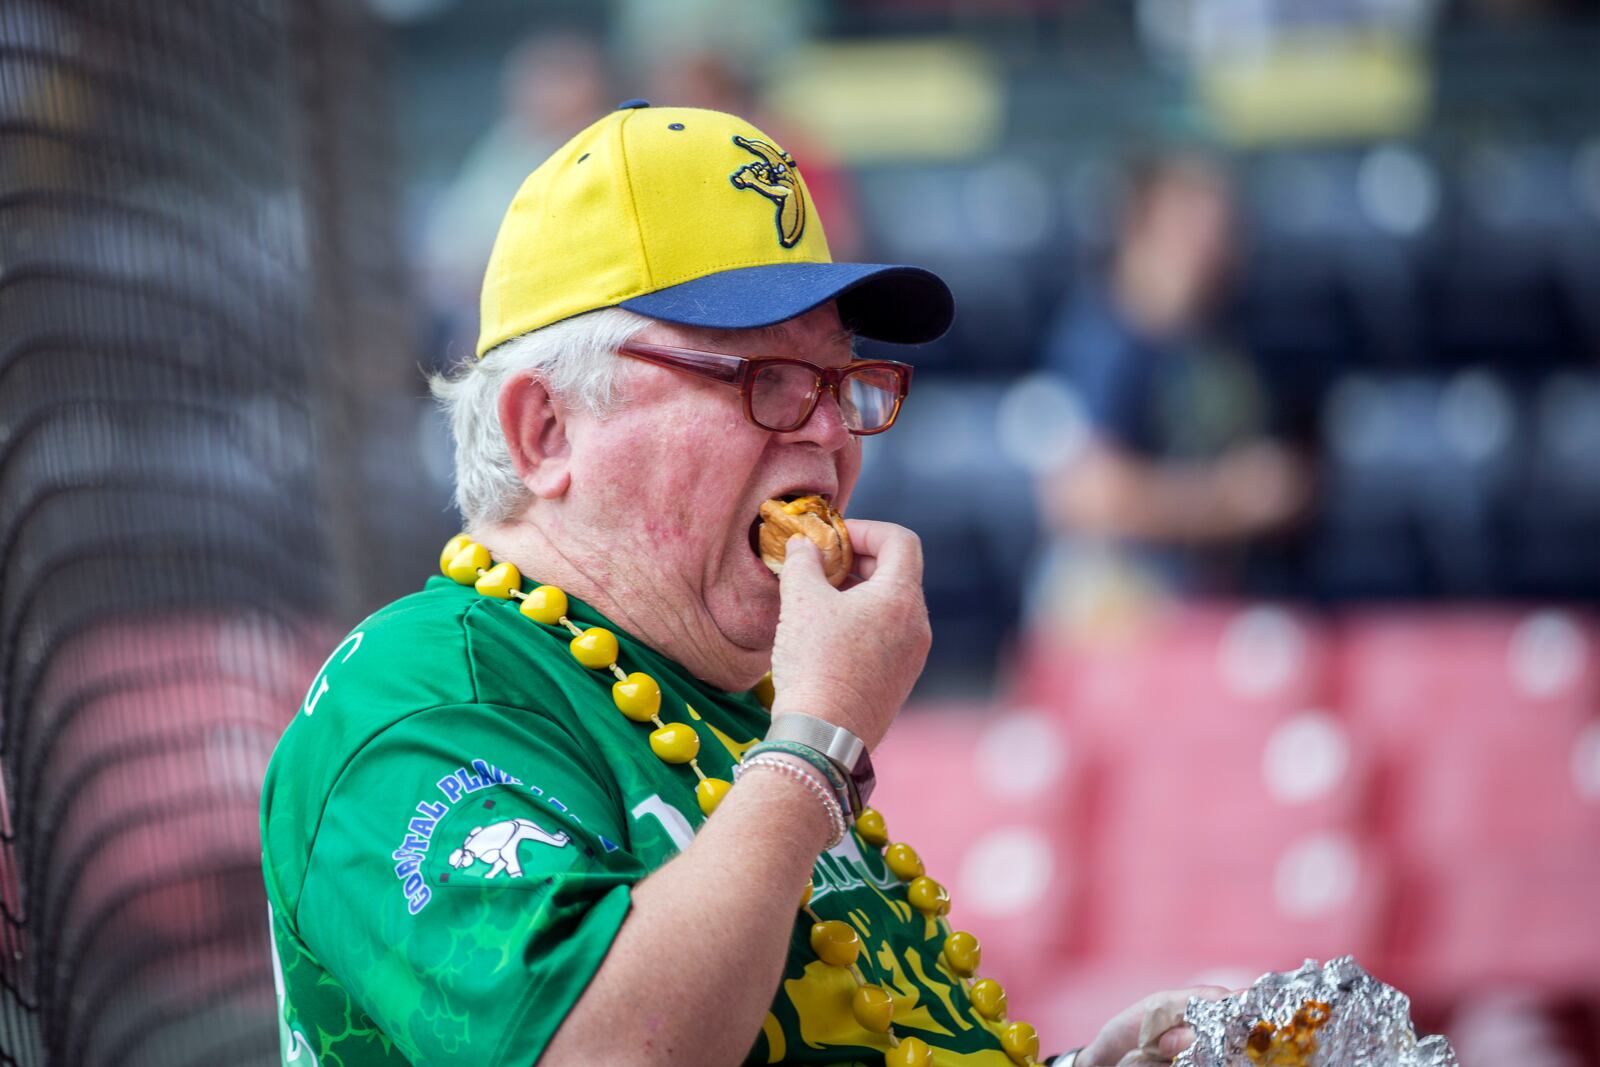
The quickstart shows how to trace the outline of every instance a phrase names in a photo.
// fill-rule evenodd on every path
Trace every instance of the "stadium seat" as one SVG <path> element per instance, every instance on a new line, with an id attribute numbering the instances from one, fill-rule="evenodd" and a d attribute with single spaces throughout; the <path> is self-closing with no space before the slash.
<path id="1" fill-rule="evenodd" d="M 1093 748 L 1116 746 L 1146 730 L 1164 729 L 1177 721 L 1198 716 L 1218 729 L 1277 718 L 1287 711 L 1321 704 L 1326 694 L 1328 652 L 1320 627 L 1304 616 L 1272 606 L 1215 604 L 1179 607 L 1163 613 L 1134 632 L 1089 642 L 1038 631 L 1025 637 L 1017 664 L 1013 700 L 1058 711 Z M 1227 709 L 1226 715 L 1211 716 L 1217 709 Z"/>
<path id="2" fill-rule="evenodd" d="M 1600 873 L 1600 718 L 1577 724 L 1559 722 L 1525 730 L 1474 728 L 1445 731 L 1391 767 L 1386 844 L 1399 886 L 1394 931 L 1396 952 L 1419 988 L 1449 997 L 1469 984 L 1516 980 L 1553 992 L 1600 991 L 1600 924 L 1595 920 Z"/>
<path id="3" fill-rule="evenodd" d="M 1363 833 L 1369 798 L 1370 761 L 1341 721 L 1326 710 L 1329 651 L 1319 625 L 1299 615 L 1268 606 L 1205 605 L 1170 611 L 1142 633 L 1090 647 L 1035 633 L 1019 661 L 1016 696 L 1049 707 L 1079 740 L 1087 800 L 1083 950 L 1089 963 L 1111 965 L 1136 960 L 1190 971 L 1218 967 L 1249 970 L 1297 965 L 1305 956 L 1353 952 L 1372 959 L 1387 888 L 1382 862 Z"/>
<path id="4" fill-rule="evenodd" d="M 1365 832 L 1363 821 L 1369 800 L 1369 763 L 1341 722 L 1326 711 L 1297 712 L 1249 731 L 1228 720 L 1230 709 L 1218 705 L 1204 721 L 1195 716 L 1135 740 L 1097 768 L 1093 778 L 1094 820 L 1089 841 L 1085 910 L 1088 949 L 1097 959 L 1149 959 L 1201 968 L 1273 969 L 1298 964 L 1302 958 L 1353 953 L 1373 966 L 1388 892 L 1385 863 Z"/>
<path id="5" fill-rule="evenodd" d="M 902 714 L 875 757 L 880 783 L 872 805 L 884 813 L 891 839 L 914 845 L 931 875 L 945 883 L 952 895 L 951 923 L 978 935 L 984 951 L 983 973 L 1006 984 L 1023 983 L 1071 949 L 1076 933 L 1079 851 L 1082 822 L 1077 755 L 1063 727 L 1051 717 L 1037 712 L 977 708 L 932 710 L 914 708 Z"/>
<path id="6" fill-rule="evenodd" d="M 1505 733 L 1548 729 L 1558 733 L 1573 728 L 1600 704 L 1600 647 L 1592 620 L 1561 611 L 1466 611 L 1445 613 L 1416 610 L 1365 612 L 1351 617 L 1342 625 L 1338 673 L 1341 704 L 1356 730 L 1379 745 L 1388 757 L 1401 756 L 1445 732 L 1469 729 Z"/>
<path id="7" fill-rule="evenodd" d="M 1353 728 L 1373 741 L 1383 783 L 1378 817 L 1383 851 L 1394 878 L 1395 900 L 1389 933 L 1398 974 L 1419 995 L 1444 1001 L 1481 982 L 1521 980 L 1555 992 L 1600 988 L 1600 924 L 1594 920 L 1600 865 L 1600 665 L 1593 622 L 1565 612 L 1402 612 L 1364 615 L 1349 621 L 1342 659 L 1343 700 Z"/>

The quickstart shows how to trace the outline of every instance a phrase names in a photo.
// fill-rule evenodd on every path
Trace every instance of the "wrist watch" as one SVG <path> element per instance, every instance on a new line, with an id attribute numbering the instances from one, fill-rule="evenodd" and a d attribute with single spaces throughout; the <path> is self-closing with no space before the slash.
<path id="1" fill-rule="evenodd" d="M 848 730 L 811 715 L 789 712 L 774 716 L 765 739 L 788 741 L 805 745 L 825 755 L 843 772 L 851 786 L 853 812 L 858 815 L 866 804 L 875 786 L 875 773 L 865 742 Z"/>

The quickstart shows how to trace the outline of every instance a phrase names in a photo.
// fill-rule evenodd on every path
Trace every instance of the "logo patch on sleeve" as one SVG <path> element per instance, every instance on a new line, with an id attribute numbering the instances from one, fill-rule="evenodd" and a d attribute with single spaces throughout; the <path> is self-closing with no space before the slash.
<path id="1" fill-rule="evenodd" d="M 483 879 L 492 879 L 503 872 L 513 878 L 521 878 L 523 874 L 518 851 L 523 842 L 533 842 L 557 848 L 566 847 L 570 839 L 565 832 L 550 833 L 526 818 L 512 818 L 483 827 L 474 827 L 460 846 L 450 854 L 449 865 L 458 871 L 470 868 L 480 861 L 489 867 Z M 448 880 L 448 874 L 441 874 L 441 880 Z"/>
<path id="2" fill-rule="evenodd" d="M 584 858 L 584 849 L 562 825 L 562 819 L 581 824 L 581 817 L 555 796 L 478 758 L 439 777 L 434 791 L 414 806 L 401 843 L 391 854 L 408 911 L 414 916 L 423 910 L 440 888 L 478 885 L 532 887 L 548 885 L 551 877 L 569 870 Z M 619 847 L 602 835 L 596 838 L 603 852 L 615 852 Z"/>

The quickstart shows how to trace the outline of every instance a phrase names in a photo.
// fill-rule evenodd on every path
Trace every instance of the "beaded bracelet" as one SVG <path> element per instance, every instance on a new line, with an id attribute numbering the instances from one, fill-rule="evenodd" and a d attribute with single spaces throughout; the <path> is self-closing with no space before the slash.
<path id="1" fill-rule="evenodd" d="M 842 812 L 851 821 L 860 810 L 855 803 L 851 784 L 840 769 L 827 755 L 808 745 L 794 741 L 769 739 L 759 742 L 746 751 L 746 757 L 767 752 L 781 752 L 804 760 L 822 774 L 831 785 Z"/>
<path id="2" fill-rule="evenodd" d="M 830 849 L 836 846 L 843 840 L 848 828 L 843 812 L 835 795 L 819 778 L 817 774 L 775 754 L 751 756 L 747 754 L 746 758 L 736 765 L 733 772 L 735 783 L 752 768 L 769 767 L 801 783 L 822 801 L 830 820 L 830 839 L 824 847 Z"/>

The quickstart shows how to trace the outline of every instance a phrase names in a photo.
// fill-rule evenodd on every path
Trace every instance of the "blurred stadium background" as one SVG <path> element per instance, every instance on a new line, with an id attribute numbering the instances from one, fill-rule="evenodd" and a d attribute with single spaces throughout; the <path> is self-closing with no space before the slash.
<path id="1" fill-rule="evenodd" d="M 852 513 L 905 522 L 924 537 L 936 644 L 926 679 L 882 754 L 884 811 L 944 877 L 1016 1005 L 1053 1043 L 1076 1043 L 1133 995 L 1203 976 L 1233 982 L 1345 951 L 1413 995 L 1423 1025 L 1450 1033 L 1466 1065 L 1600 1065 L 1600 138 L 1600 3 L 1550 0 L 1005 0 L 566 0 L 285 0 L 171 4 L 5 0 L 0 23 L 0 1063 L 20 1064 L 273 1063 L 277 1038 L 254 805 L 270 747 L 337 633 L 424 578 L 453 522 L 447 434 L 425 398 L 422 375 L 470 352 L 477 284 L 495 224 L 521 177 L 567 135 L 628 96 L 747 113 L 794 151 L 815 190 L 836 256 L 923 263 L 952 282 L 960 314 L 951 336 L 915 354 L 918 382 L 897 431 L 872 440 Z M 1134 375 L 1084 376 L 1078 318 L 1127 298 L 1142 170 L 1187 159 L 1209 193 L 1163 215 L 1181 247 L 1220 242 L 1197 302 L 1181 427 L 1216 416 L 1211 440 L 1133 433 L 1108 395 L 1166 388 Z M 1226 499 L 1277 518 L 1206 537 L 1129 535 L 1090 503 L 1063 504 L 1063 485 L 1109 449 L 1165 483 L 1209 470 Z M 1273 463 L 1226 465 L 1248 446 L 1270 446 Z"/>

